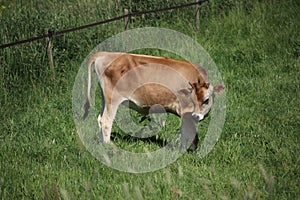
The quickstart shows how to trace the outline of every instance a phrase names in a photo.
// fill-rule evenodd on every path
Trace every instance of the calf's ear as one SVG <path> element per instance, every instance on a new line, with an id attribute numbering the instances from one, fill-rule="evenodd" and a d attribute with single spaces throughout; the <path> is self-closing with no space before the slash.
<path id="1" fill-rule="evenodd" d="M 216 84 L 218 85 L 214 85 L 213 89 L 215 93 L 220 93 L 224 91 L 225 87 L 225 85 L 221 84 Z"/>
<path id="2" fill-rule="evenodd" d="M 183 94 L 185 96 L 187 96 L 191 94 L 193 90 L 193 88 L 185 88 L 187 89 L 182 89 L 178 91 L 178 94 L 182 95 Z"/>

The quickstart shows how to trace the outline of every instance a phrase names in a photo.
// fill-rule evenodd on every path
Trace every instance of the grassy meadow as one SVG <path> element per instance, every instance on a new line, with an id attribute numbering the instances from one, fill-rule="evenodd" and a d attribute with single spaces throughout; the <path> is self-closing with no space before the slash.
<path id="1" fill-rule="evenodd" d="M 44 40 L 7 48 L 0 50 L 0 199 L 9 199 L 281 199 L 300 199 L 300 193 L 300 111 L 300 14 L 300 2 L 296 0 L 277 1 L 273 0 L 263 1 L 211 0 L 200 7 L 200 30 L 195 30 L 195 7 L 163 13 L 158 13 L 130 18 L 129 28 L 146 27 L 152 26 L 172 29 L 190 36 L 205 48 L 217 65 L 226 86 L 227 107 L 225 124 L 221 136 L 213 149 L 205 158 L 201 158 L 194 153 L 185 153 L 175 162 L 161 170 L 139 174 L 126 173 L 109 168 L 92 156 L 79 139 L 73 119 L 72 106 L 72 91 L 75 78 L 83 60 L 93 48 L 107 38 L 124 30 L 124 21 L 118 21 L 52 38 L 54 65 L 54 69 L 50 69 Z M 67 0 L 61 1 L 14 0 L 10 1 L 0 0 L 0 43 L 2 44 L 44 34 L 45 27 L 55 31 L 87 24 L 122 15 L 125 8 L 132 12 L 171 6 L 192 1 L 185 0 L 167 1 L 152 0 L 142 1 Z M 144 139 L 140 140 L 129 137 L 114 127 L 113 137 L 117 146 L 134 151 L 143 150 L 144 145 L 151 149 L 160 147 L 156 141 Z M 175 117 L 171 116 L 165 132 L 157 137 L 162 140 L 168 139 L 168 134 L 176 134 L 180 121 Z M 139 52 L 146 54 L 161 54 L 172 57 L 172 53 L 146 49 Z M 207 117 L 199 128 L 206 127 L 209 122 Z M 201 139 L 205 133 L 199 129 Z"/>

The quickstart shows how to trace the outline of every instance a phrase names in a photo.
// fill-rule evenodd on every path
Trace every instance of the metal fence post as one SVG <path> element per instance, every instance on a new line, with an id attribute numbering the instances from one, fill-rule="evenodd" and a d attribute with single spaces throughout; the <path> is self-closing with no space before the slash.
<path id="1" fill-rule="evenodd" d="M 195 7 L 195 13 L 196 11 L 195 17 L 195 21 L 196 31 L 200 30 L 199 29 L 200 22 L 199 15 L 200 10 L 199 9 L 199 4 L 196 4 Z M 196 2 L 199 2 L 199 0 L 196 0 Z"/>
<path id="2" fill-rule="evenodd" d="M 46 39 L 47 57 L 48 55 L 49 64 L 52 75 L 51 74 L 51 79 L 53 80 L 55 79 L 55 75 L 54 64 L 52 52 L 52 45 L 50 37 L 51 37 L 51 33 L 48 28 L 45 28 L 45 34 L 48 36 L 44 39 Z"/>
<path id="3" fill-rule="evenodd" d="M 125 30 L 127 30 L 129 21 L 129 16 L 128 16 L 124 18 L 124 24 Z M 128 15 L 129 11 L 128 13 L 128 9 L 124 9 L 124 15 Z"/>
<path id="4" fill-rule="evenodd" d="M 128 9 L 124 9 L 124 14 L 126 17 L 124 19 L 124 24 L 125 32 L 128 28 L 129 20 L 130 15 L 129 17 L 129 13 Z M 125 35 L 126 39 L 125 37 L 125 45 L 126 49 L 125 47 L 126 51 L 130 48 L 130 44 L 129 39 L 130 41 L 129 34 L 127 31 Z"/>

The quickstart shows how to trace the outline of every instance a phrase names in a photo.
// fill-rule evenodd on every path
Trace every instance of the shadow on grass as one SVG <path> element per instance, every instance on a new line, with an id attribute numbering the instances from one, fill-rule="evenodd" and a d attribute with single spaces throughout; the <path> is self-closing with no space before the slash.
<path id="1" fill-rule="evenodd" d="M 131 136 L 127 134 L 116 132 L 112 132 L 111 137 L 112 141 L 114 142 L 118 139 L 125 141 L 123 142 L 131 143 L 135 143 L 142 142 L 149 145 L 154 144 L 158 146 L 160 148 L 164 147 L 167 143 L 167 141 L 163 139 L 159 138 L 157 138 L 156 134 L 155 136 L 151 136 L 146 138 L 140 138 L 132 136 Z"/>

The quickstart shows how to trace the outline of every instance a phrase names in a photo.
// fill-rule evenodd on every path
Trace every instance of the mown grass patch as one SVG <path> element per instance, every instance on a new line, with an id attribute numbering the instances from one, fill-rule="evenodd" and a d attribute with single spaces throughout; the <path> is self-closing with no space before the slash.
<path id="1" fill-rule="evenodd" d="M 0 135 L 0 198 L 5 199 L 174 199 L 297 199 L 300 195 L 298 190 L 299 178 L 299 107 L 300 103 L 299 28 L 299 2 L 290 0 L 283 2 L 260 2 L 216 1 L 201 7 L 200 31 L 195 32 L 192 21 L 187 17 L 193 15 L 193 10 L 184 9 L 184 16 L 178 11 L 155 20 L 139 18 L 132 19 L 130 27 L 156 26 L 168 28 L 183 32 L 194 38 L 206 49 L 217 64 L 226 85 L 227 106 L 226 121 L 222 134 L 213 150 L 203 160 L 196 153 L 186 153 L 174 163 L 158 171 L 141 174 L 131 174 L 111 169 L 92 156 L 83 145 L 77 134 L 72 115 L 72 90 L 76 74 L 84 58 L 95 46 L 106 38 L 123 30 L 123 22 L 118 22 L 53 38 L 53 48 L 56 78 L 52 81 L 43 41 L 0 50 L 0 100 L 1 104 Z M 43 34 L 45 28 L 61 29 L 85 24 L 114 16 L 123 12 L 124 3 L 117 4 L 111 1 L 58 1 L 42 4 L 32 1 L 25 2 L 13 1 L 5 3 L 6 9 L 1 9 L 1 43 L 23 39 L 30 36 Z M 124 134 L 115 125 L 113 136 L 115 142 L 120 148 L 140 152 L 157 149 L 173 135 L 177 134 L 179 120 L 170 116 L 165 130 L 152 140 L 139 140 Z M 179 58 L 171 53 L 148 49 L 139 52 Z M 203 139 L 210 118 L 199 125 L 200 138 Z M 136 115 L 138 122 L 140 117 Z"/>

